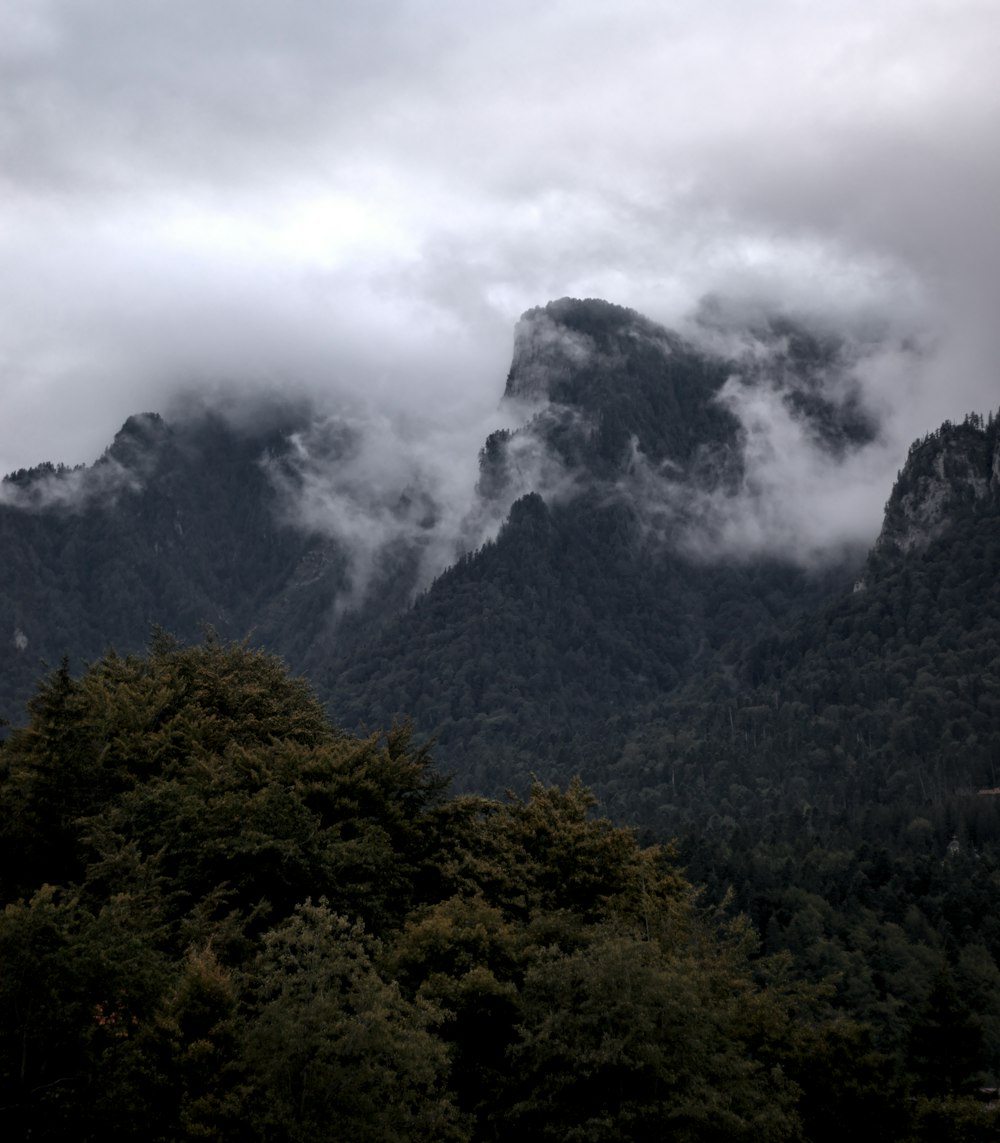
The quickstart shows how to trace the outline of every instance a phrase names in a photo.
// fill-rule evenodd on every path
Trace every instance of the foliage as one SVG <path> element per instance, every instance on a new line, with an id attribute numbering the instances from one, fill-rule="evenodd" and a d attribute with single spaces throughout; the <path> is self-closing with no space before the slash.
<path id="1" fill-rule="evenodd" d="M 256 1088 L 255 1099 L 264 1138 L 303 1141 L 349 1138 L 360 1143 L 405 1143 L 422 1139 L 430 1142 L 467 1139 L 466 1126 L 456 1113 L 443 1082 L 447 1071 L 446 1047 L 433 1033 L 436 1012 L 431 1006 L 406 1000 L 393 982 L 383 979 L 375 964 L 380 948 L 367 937 L 362 926 L 333 913 L 326 902 L 305 901 L 281 924 L 264 935 L 258 956 L 249 967 L 249 1018 L 245 1058 Z"/>
<path id="2" fill-rule="evenodd" d="M 94 659 L 79 676 L 65 660 L 29 700 L 29 721 L 0 748 L 0 1056 L 5 1118 L 23 1138 L 187 1138 L 609 1138 L 830 1139 L 851 1128 L 898 1140 L 994 1137 L 997 1117 L 975 1097 L 1000 1078 L 1000 778 L 998 420 L 973 416 L 916 441 L 887 506 L 886 531 L 871 555 L 818 575 L 773 559 L 706 564 L 686 557 L 615 489 L 630 463 L 671 464 L 735 489 L 741 477 L 732 418 L 714 397 L 729 371 L 620 307 L 566 299 L 529 318 L 557 323 L 584 352 L 575 367 L 545 374 L 553 404 L 523 430 L 586 479 L 568 499 L 521 498 L 494 542 L 460 560 L 409 606 L 415 563 L 402 556 L 373 601 L 328 627 L 347 564 L 335 545 L 283 527 L 261 457 L 281 468 L 287 419 L 242 434 L 207 416 L 176 432 L 152 416 L 132 419 L 98 466 L 73 472 L 49 466 L 14 476 L 0 518 L 5 560 L 0 627 L 14 634 L 14 652 L 0 659 L 0 693 L 11 712 L 27 697 L 36 654 Z M 832 408 L 815 382 L 837 363 L 837 345 L 773 321 L 763 335 L 787 346 L 772 362 L 798 379 L 785 402 L 833 455 L 869 438 L 871 428 L 850 401 Z M 331 725 L 319 700 L 272 657 L 214 639 L 190 648 L 157 634 L 147 655 L 102 653 L 109 641 L 135 649 L 154 615 L 190 638 L 207 617 L 227 636 L 248 630 L 310 669 L 342 725 L 392 725 L 386 734 L 348 734 Z M 504 432 L 486 442 L 479 491 L 484 501 L 508 496 L 518 435 Z M 450 797 L 400 714 L 411 715 L 464 796 Z M 594 813 L 598 806 L 662 843 L 648 846 Z M 71 499 L 89 480 L 107 496 Z"/>
<path id="3" fill-rule="evenodd" d="M 798 1140 L 813 1107 L 870 1083 L 871 1063 L 841 1058 L 839 1079 L 814 1062 L 845 1025 L 817 991 L 790 982 L 780 963 L 761 959 L 749 927 L 703 909 L 665 848 L 641 846 L 632 832 L 593 815 L 593 798 L 578 781 L 563 791 L 537 783 L 525 799 L 448 798 L 406 729 L 357 740 L 329 726 L 308 690 L 261 653 L 213 641 L 187 649 L 159 636 L 145 657 L 103 656 L 78 680 L 61 671 L 42 685 L 29 722 L 5 746 L 3 844 L 33 855 L 9 880 L 0 928 L 0 1079 L 8 1121 L 21 1138 L 372 1140 L 645 1139 L 666 1131 L 678 1138 Z M 60 762 L 74 778 L 59 784 Z"/>

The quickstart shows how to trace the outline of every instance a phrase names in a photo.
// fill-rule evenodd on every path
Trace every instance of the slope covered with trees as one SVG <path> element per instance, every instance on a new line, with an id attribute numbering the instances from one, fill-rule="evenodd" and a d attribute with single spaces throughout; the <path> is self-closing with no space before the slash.
<path id="1" fill-rule="evenodd" d="M 1 748 L 0 837 L 5 856 L 0 942 L 0 1071 L 6 1127 L 20 1138 L 488 1140 L 521 1139 L 827 1139 L 834 1108 L 840 1128 L 878 1121 L 887 1140 L 930 1130 L 943 1115 L 987 1130 L 990 1116 L 964 1095 L 976 1053 L 915 1104 L 904 1101 L 908 1074 L 872 1045 L 866 1028 L 830 1008 L 823 992 L 791 983 L 786 961 L 761 958 L 746 923 L 703 911 L 668 853 L 591 814 L 593 801 L 578 783 L 564 792 L 537 784 L 524 801 L 450 797 L 405 729 L 358 740 L 331 726 L 307 687 L 259 652 L 215 644 L 182 649 L 161 636 L 145 658 L 103 657 L 77 680 L 57 671 L 32 699 L 31 720 Z"/>
<path id="2" fill-rule="evenodd" d="M 45 467 L 9 478 L 0 517 L 10 575 L 0 588 L 0 622 L 15 633 L 0 680 L 26 697 L 34 656 L 75 655 L 32 699 L 29 722 L 3 746 L 2 838 L 9 1100 L 51 1136 L 85 1103 L 94 1131 L 129 1133 L 113 1115 L 162 1100 L 165 1137 L 225 1132 L 243 1114 L 263 1138 L 316 1138 L 320 1121 L 371 1122 L 378 1138 L 621 1138 L 650 1138 L 669 1121 L 680 1138 L 828 1138 L 845 1124 L 883 1114 L 889 1140 L 980 1130 L 971 1090 L 1000 1076 L 1000 778 L 1000 460 L 997 422 L 974 415 L 916 442 L 893 490 L 875 549 L 815 573 L 772 557 L 696 559 L 684 541 L 690 491 L 732 493 L 744 479 L 738 427 L 720 395 L 730 369 L 620 306 L 566 300 L 527 314 L 517 338 L 507 397 L 530 409 L 521 428 L 491 435 L 482 452 L 477 511 L 506 519 L 495 540 L 467 554 L 411 601 L 414 565 L 403 551 L 355 612 L 337 605 L 350 580 L 347 550 L 290 522 L 273 473 L 287 462 L 293 417 L 242 430 L 211 416 L 174 429 L 151 417 L 130 421 L 105 460 L 81 475 Z M 841 362 L 837 342 L 772 322 L 767 359 L 782 401 L 833 457 L 868 439 L 872 429 L 851 399 L 828 402 L 822 381 Z M 133 650 L 161 620 L 189 639 L 205 619 L 229 636 L 247 631 L 310 673 L 329 713 L 265 657 L 220 645 L 184 650 L 158 636 L 148 658 L 102 654 L 108 641 Z M 593 820 L 579 774 L 607 813 L 654 845 L 675 838 L 690 881 L 619 828 Z M 188 1035 L 181 1007 L 211 979 L 222 1019 Z M 434 758 L 460 795 L 449 798 L 417 743 L 435 737 Z M 360 1048 L 355 1025 L 364 1007 L 380 1014 Z M 397 1071 L 403 1109 L 378 1086 Z M 367 734 L 411 717 L 415 733 Z M 766 1091 L 770 1120 L 751 1090 Z"/>
<path id="3" fill-rule="evenodd" d="M 996 422 L 971 418 L 963 425 L 946 427 L 915 445 L 889 500 L 884 529 L 854 585 L 761 639 L 731 639 L 718 661 L 693 677 L 667 701 L 651 705 L 617 760 L 631 759 L 649 780 L 648 763 L 660 766 L 656 798 L 647 804 L 648 821 L 677 828 L 689 813 L 702 818 L 708 768 L 723 766 L 744 789 L 736 812 L 763 833 L 782 830 L 785 819 L 807 817 L 814 832 L 831 832 L 852 813 L 870 814 L 872 833 L 884 833 L 880 815 L 995 788 L 1000 740 L 997 669 L 1000 634 L 1000 483 L 992 473 L 999 442 Z"/>
<path id="4" fill-rule="evenodd" d="M 68 470 L 46 465 L 9 475 L 0 490 L 0 547 L 4 574 L 0 578 L 0 626 L 4 648 L 0 660 L 0 692 L 5 717 L 18 718 L 43 662 L 55 666 L 65 655 L 76 669 L 112 645 L 124 651 L 141 649 L 154 625 L 163 624 L 184 638 L 197 638 L 207 623 L 229 637 L 240 637 L 257 624 L 277 634 L 267 617 L 275 599 L 284 595 L 307 608 L 299 617 L 291 609 L 285 617 L 293 630 L 308 620 L 310 602 L 286 591 L 298 567 L 317 543 L 282 523 L 273 487 L 259 461 L 267 448 L 280 446 L 291 411 L 274 409 L 251 431 L 238 431 L 218 416 L 202 415 L 174 428 L 153 413 L 130 418 L 102 458 L 91 467 Z"/>
<path id="5" fill-rule="evenodd" d="M 621 742 L 647 714 L 644 709 L 716 659 L 735 636 L 744 647 L 848 586 L 861 568 L 862 551 L 809 571 L 780 556 L 695 558 L 683 539 L 702 494 L 738 489 L 744 474 L 739 421 L 719 396 L 736 367 L 749 376 L 762 369 L 759 361 L 739 362 L 704 352 L 629 310 L 602 301 L 563 299 L 523 315 L 517 334 L 506 399 L 535 402 L 538 410 L 517 432 L 492 435 L 482 453 L 480 490 L 487 500 L 517 489 L 526 460 L 543 455 L 557 474 L 515 501 L 496 540 L 463 558 L 392 622 L 371 632 L 362 649 L 349 644 L 316 665 L 314 675 L 336 719 L 348 726 L 383 723 L 400 714 L 413 719 L 418 731 L 436 736 L 441 763 L 452 767 L 459 787 L 494 792 L 512 783 L 523 790 L 534 771 L 565 781 L 580 768 L 597 776 L 588 758 Z M 850 400 L 837 404 L 826 399 L 816 377 L 838 366 L 838 346 L 786 323 L 760 332 L 784 400 L 833 452 L 850 447 L 872 432 Z"/>

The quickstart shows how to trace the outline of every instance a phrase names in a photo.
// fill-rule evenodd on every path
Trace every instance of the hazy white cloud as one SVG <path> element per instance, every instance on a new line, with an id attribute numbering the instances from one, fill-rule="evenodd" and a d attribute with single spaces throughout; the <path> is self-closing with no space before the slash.
<path id="1" fill-rule="evenodd" d="M 808 420 L 791 412 L 780 388 L 733 377 L 724 386 L 719 400 L 737 416 L 743 431 L 742 453 L 744 470 L 737 489 L 694 489 L 681 539 L 682 545 L 704 559 L 726 554 L 755 557 L 785 555 L 807 566 L 870 546 L 881 522 L 882 504 L 873 495 L 873 489 L 888 489 L 896 469 L 894 453 L 881 438 L 854 449 L 845 457 L 833 454 Z"/>
<path id="2" fill-rule="evenodd" d="M 603 296 L 674 324 L 709 290 L 810 312 L 854 326 L 876 315 L 893 330 L 886 348 L 857 367 L 867 402 L 883 416 L 883 451 L 835 480 L 763 391 L 741 404 L 761 488 L 781 486 L 783 454 L 801 460 L 793 479 L 809 522 L 874 520 L 888 490 L 880 484 L 895 449 L 945 418 L 997 404 L 1000 160 L 994 129 L 1000 118 L 1000 7 L 987 0 L 893 0 L 804 3 L 800 0 L 628 0 L 612 7 L 594 0 L 487 0 L 471 7 L 448 0 L 287 0 L 175 1 L 7 0 L 0 24 L 0 468 L 93 460 L 128 413 L 166 406 L 193 386 L 304 391 L 335 408 L 378 410 L 370 431 L 411 450 L 413 471 L 425 471 L 428 452 L 462 449 L 446 467 L 464 480 L 501 394 L 517 314 L 559 295 Z M 898 348 L 903 336 L 920 341 L 920 355 Z"/>
<path id="3" fill-rule="evenodd" d="M 126 490 L 137 491 L 142 485 L 142 474 L 124 466 L 111 457 L 105 456 L 92 466 L 41 466 L 33 470 L 28 480 L 24 474 L 12 474 L 10 478 L 0 480 L 0 505 L 30 512 L 54 510 L 74 513 L 83 510 L 95 503 L 108 504 Z"/>
<path id="4" fill-rule="evenodd" d="M 282 500 L 282 510 L 296 527 L 333 540 L 345 562 L 349 588 L 338 601 L 338 611 L 361 604 L 370 586 L 395 563 L 413 560 L 412 590 L 422 591 L 463 553 L 474 551 L 496 535 L 515 500 L 534 490 L 554 500 L 574 494 L 574 476 L 544 443 L 536 416 L 572 416 L 571 412 L 511 398 L 482 418 L 451 420 L 437 416 L 399 418 L 385 413 L 376 406 L 355 398 L 351 412 L 316 419 L 287 439 L 288 449 L 261 459 Z M 503 480 L 487 492 L 481 488 L 480 451 L 492 432 L 503 435 Z"/>
<path id="5" fill-rule="evenodd" d="M 654 462 L 644 451 L 641 440 L 633 437 L 631 455 L 605 496 L 631 506 L 646 544 L 684 552 L 698 560 L 783 558 L 807 567 L 862 554 L 878 535 L 884 500 L 910 441 L 905 418 L 891 416 L 881 398 L 889 388 L 897 396 L 909 388 L 922 363 L 918 347 L 892 344 L 884 327 L 855 329 L 855 337 L 843 337 L 844 324 L 826 346 L 827 360 L 805 362 L 789 352 L 789 339 L 762 324 L 762 318 L 774 314 L 749 300 L 740 305 L 708 305 L 696 330 L 703 351 L 719 356 L 733 371 L 712 399 L 731 413 L 739 428 L 733 443 L 705 445 L 684 465 L 669 457 Z M 821 326 L 813 333 L 830 333 Z"/>

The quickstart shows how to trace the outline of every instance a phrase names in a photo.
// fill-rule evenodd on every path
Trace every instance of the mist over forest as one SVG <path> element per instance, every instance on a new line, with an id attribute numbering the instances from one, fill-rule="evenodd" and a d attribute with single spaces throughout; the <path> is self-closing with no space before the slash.
<path id="1" fill-rule="evenodd" d="M 86 1101 L 92 1130 L 131 1133 L 140 1109 L 159 1106 L 166 1137 L 250 1125 L 261 1138 L 315 1138 L 365 1122 L 407 1138 L 483 1139 L 583 1131 L 595 1139 L 682 1125 L 691 1137 L 815 1139 L 877 1115 L 887 1139 L 931 1139 L 956 1128 L 991 1137 L 1000 1050 L 1000 939 L 993 900 L 1000 873 L 995 805 L 1000 718 L 997 666 L 1000 420 L 973 411 L 910 442 L 875 532 L 844 500 L 873 497 L 864 477 L 897 461 L 863 380 L 879 345 L 777 314 L 736 332 L 681 335 L 611 302 L 564 298 L 526 312 L 517 324 L 508 379 L 469 472 L 456 465 L 444 444 L 304 400 L 202 401 L 169 419 L 151 411 L 130 417 L 94 465 L 24 468 L 4 479 L 0 524 L 6 568 L 0 622 L 12 633 L 0 685 L 15 725 L 0 749 L 0 843 L 9 866 L 0 947 L 9 966 L 7 1098 L 31 1135 L 58 1137 Z M 592 1034 L 588 1099 L 567 1078 L 580 1070 L 578 1027 L 626 961 L 643 981 Z M 360 1068 L 349 1089 L 313 1085 L 321 1060 L 341 1074 Z M 666 1047 L 707 1037 L 712 1049 L 680 1066 Z M 30 1029 L 21 1000 L 62 988 Z M 375 1063 L 407 1098 L 371 1095 Z M 362 1012 L 372 1034 L 350 1049 L 344 1025 Z M 544 1013 L 556 1011 L 568 1040 L 554 1050 Z M 613 1048 L 626 1029 L 643 1029 L 622 1057 Z M 718 988 L 738 998 L 733 1012 L 709 999 Z M 215 1063 L 195 1079 L 191 1061 L 206 1051 Z M 38 658 L 63 662 L 40 680 Z M 526 868 L 523 886 L 497 871 Z"/>
<path id="2" fill-rule="evenodd" d="M 0 1105 L 11 1138 L 310 1141 L 705 1140 L 831 1143 L 853 1132 L 904 1143 L 997 1139 L 1000 1080 L 1000 303 L 999 11 L 976 0 L 671 2 L 346 0 L 132 2 L 8 0 L 0 10 L 0 762 Z"/>

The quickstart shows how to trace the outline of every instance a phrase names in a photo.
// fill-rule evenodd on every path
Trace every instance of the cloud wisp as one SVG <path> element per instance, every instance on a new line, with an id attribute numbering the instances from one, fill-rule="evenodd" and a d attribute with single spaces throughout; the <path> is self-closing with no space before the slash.
<path id="1" fill-rule="evenodd" d="M 680 550 L 700 560 L 782 558 L 809 568 L 863 552 L 872 545 L 882 520 L 882 505 L 872 497 L 873 487 L 889 491 L 896 468 L 895 451 L 881 438 L 851 448 L 844 454 L 835 454 L 809 421 L 791 410 L 781 389 L 759 382 L 751 384 L 735 376 L 723 388 L 719 401 L 735 415 L 741 425 L 741 473 L 735 486 L 684 484 L 646 474 L 641 502 L 648 513 L 652 495 L 676 514 L 681 525 L 673 530 Z"/>
<path id="2" fill-rule="evenodd" d="M 48 465 L 39 466 L 27 473 L 23 469 L 0 481 L 0 506 L 27 512 L 63 511 L 74 513 L 81 512 L 96 504 L 109 505 L 124 490 L 138 491 L 142 487 L 139 475 L 111 458 L 105 457 L 99 463 L 89 467 L 81 465 L 73 467 Z"/>
<path id="3" fill-rule="evenodd" d="M 731 414 L 737 429 L 732 440 L 703 444 L 687 465 L 670 456 L 654 462 L 635 436 L 625 468 L 607 496 L 630 505 L 648 542 L 667 546 L 697 560 L 779 558 L 810 568 L 859 555 L 871 547 L 881 526 L 883 505 L 910 440 L 908 418 L 893 415 L 894 406 L 881 399 L 886 385 L 895 392 L 918 382 L 923 359 L 916 346 L 892 339 L 892 330 L 864 330 L 864 337 L 833 336 L 829 326 L 813 328 L 779 318 L 784 333 L 754 325 L 762 315 L 739 306 L 720 322 L 718 299 L 706 307 L 718 320 L 699 324 L 703 352 L 729 366 L 732 372 L 711 400 Z"/>
<path id="4" fill-rule="evenodd" d="M 373 587 L 402 568 L 406 573 L 410 593 L 421 591 L 461 556 L 495 538 L 515 499 L 532 490 L 559 497 L 569 476 L 526 421 L 538 407 L 511 400 L 485 418 L 447 424 L 394 419 L 375 408 L 356 408 L 352 415 L 318 416 L 287 437 L 287 447 L 261 461 L 279 495 L 279 509 L 287 521 L 305 532 L 332 540 L 346 563 L 348 588 L 337 601 L 337 613 L 362 605 Z M 486 496 L 481 485 L 480 454 L 485 440 L 492 437 L 507 440 L 504 486 Z"/>

